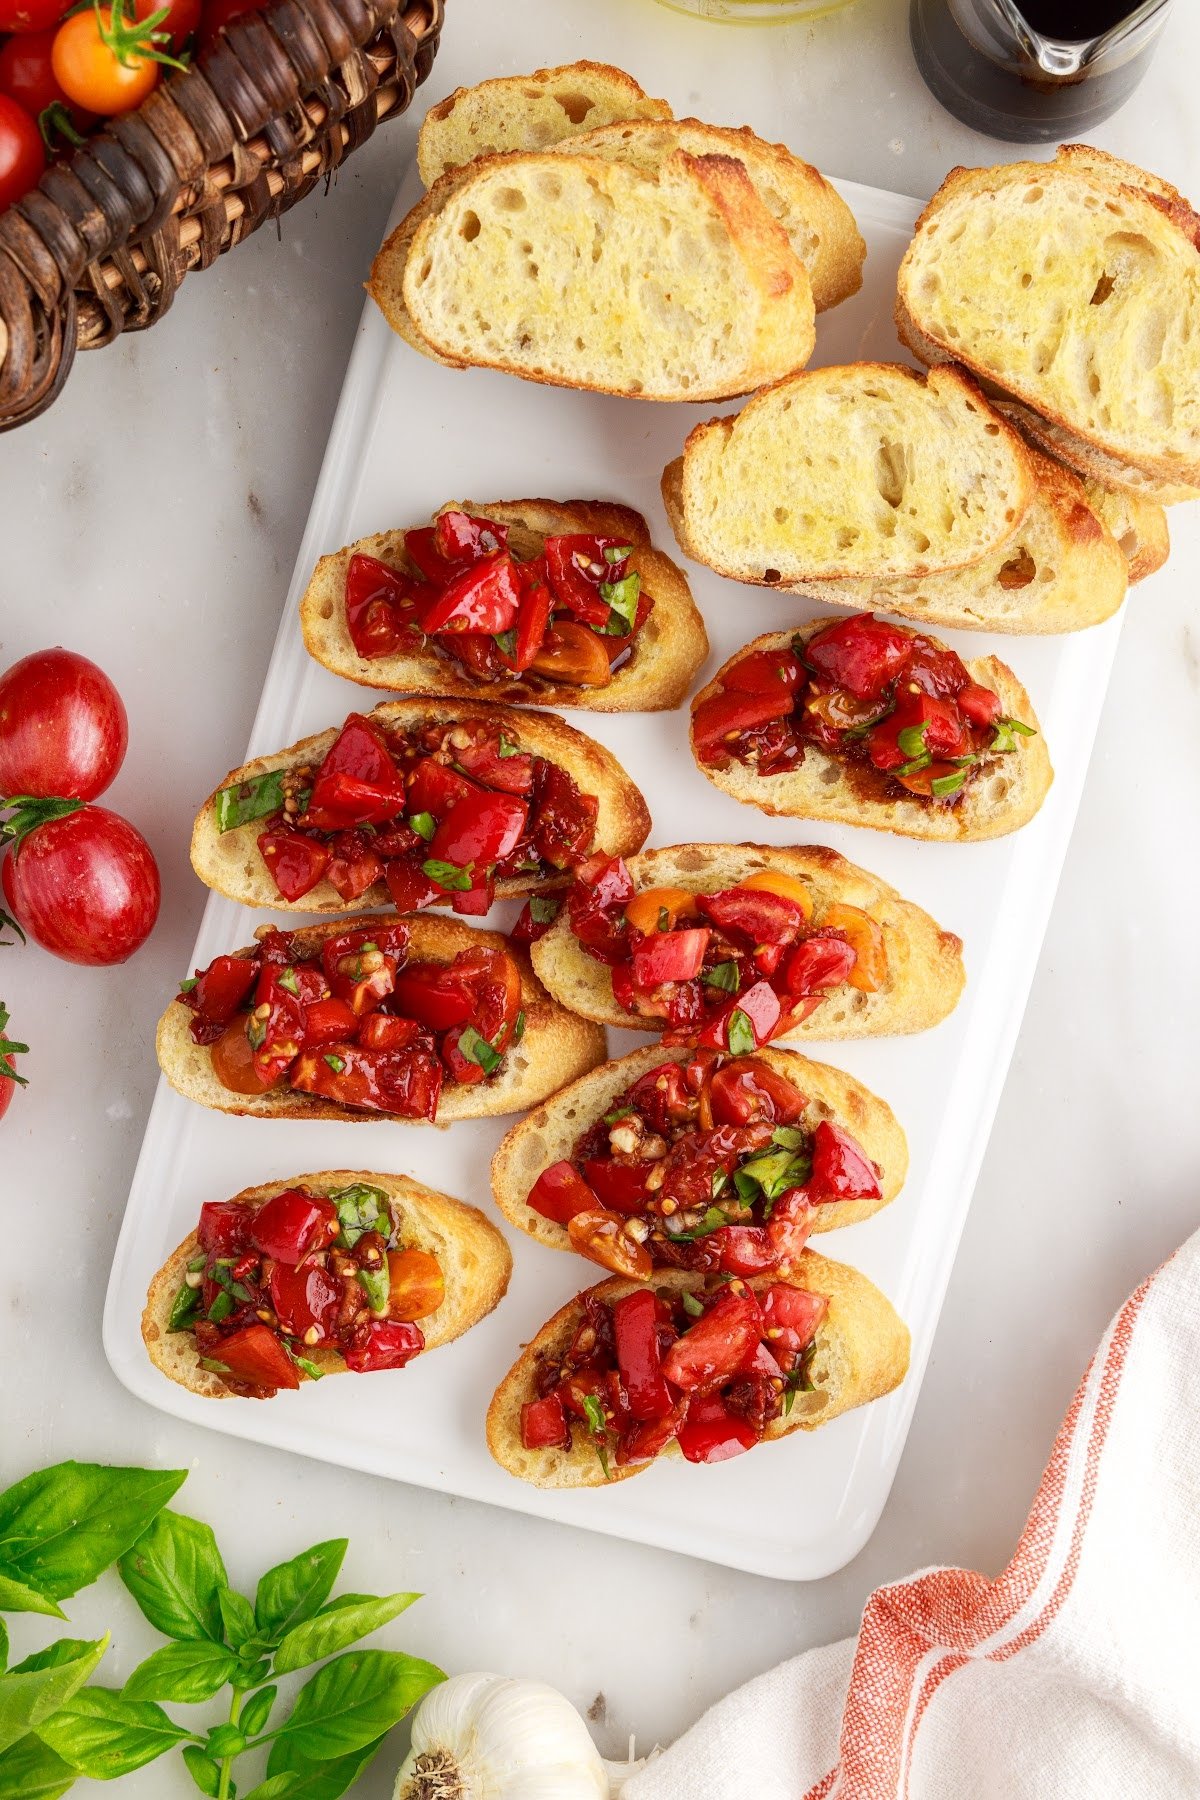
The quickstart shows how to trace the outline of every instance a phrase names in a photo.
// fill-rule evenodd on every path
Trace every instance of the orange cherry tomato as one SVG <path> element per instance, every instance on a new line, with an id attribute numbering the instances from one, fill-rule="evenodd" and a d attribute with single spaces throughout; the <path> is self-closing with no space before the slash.
<path id="1" fill-rule="evenodd" d="M 641 1281 L 649 1280 L 654 1268 L 650 1254 L 627 1230 L 628 1220 L 620 1214 L 602 1208 L 576 1213 L 569 1221 L 567 1228 L 572 1248 L 613 1273 Z"/>
<path id="2" fill-rule="evenodd" d="M 230 1092 L 245 1095 L 260 1095 L 276 1084 L 270 1081 L 264 1082 L 254 1065 L 254 1053 L 247 1037 L 244 1017 L 237 1017 L 226 1029 L 222 1035 L 212 1044 L 210 1053 L 214 1072 L 218 1080 Z"/>
<path id="3" fill-rule="evenodd" d="M 122 11 L 114 19 L 114 8 L 100 5 L 65 18 L 57 33 L 50 57 L 55 80 L 72 102 L 105 116 L 119 115 L 136 107 L 154 90 L 162 75 L 162 64 L 148 53 L 153 49 L 150 26 L 129 21 Z"/>
<path id="4" fill-rule="evenodd" d="M 657 887 L 644 890 L 633 897 L 625 906 L 625 916 L 630 926 L 646 934 L 659 931 L 661 915 L 665 911 L 668 916 L 667 929 L 673 929 L 680 918 L 696 916 L 697 912 L 696 897 L 691 891 L 673 887 Z"/>
<path id="5" fill-rule="evenodd" d="M 842 933 L 856 953 L 856 963 L 847 978 L 848 985 L 864 992 L 876 992 L 886 983 L 888 966 L 884 933 L 879 923 L 863 910 L 846 904 L 835 903 L 827 907 L 821 921 L 822 926 Z"/>
<path id="6" fill-rule="evenodd" d="M 415 1249 L 388 1252 L 390 1287 L 388 1318 L 410 1323 L 425 1318 L 440 1308 L 445 1296 L 444 1278 L 438 1259 L 432 1253 Z"/>
<path id="7" fill-rule="evenodd" d="M 607 685 L 612 679 L 612 670 L 603 640 L 586 626 L 564 619 L 556 619 L 552 624 L 541 646 L 529 666 L 532 671 L 552 679 L 576 685 L 598 687 Z"/>
<path id="8" fill-rule="evenodd" d="M 800 908 L 806 924 L 812 921 L 814 905 L 809 886 L 802 880 L 784 873 L 767 870 L 754 874 L 737 883 L 738 888 L 769 892 L 792 901 Z"/>

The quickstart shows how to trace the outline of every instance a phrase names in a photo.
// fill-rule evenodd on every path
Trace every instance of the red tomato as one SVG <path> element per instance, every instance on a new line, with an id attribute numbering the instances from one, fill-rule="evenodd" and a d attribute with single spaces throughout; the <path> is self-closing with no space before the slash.
<path id="1" fill-rule="evenodd" d="M 46 29 L 54 26 L 61 20 L 72 0 L 0 0 L 0 32 L 27 33 Z"/>
<path id="2" fill-rule="evenodd" d="M 619 1374 L 628 1396 L 630 1410 L 635 1420 L 644 1421 L 663 1418 L 673 1410 L 674 1399 L 665 1379 L 659 1332 L 659 1302 L 651 1290 L 642 1288 L 620 1299 L 612 1307 L 612 1321 Z"/>
<path id="3" fill-rule="evenodd" d="M 252 1214 L 248 1206 L 235 1202 L 218 1201 L 202 1203 L 197 1233 L 200 1248 L 211 1255 L 220 1257 L 239 1256 L 247 1249 L 250 1241 L 249 1232 Z"/>
<path id="4" fill-rule="evenodd" d="M 282 1329 L 289 1334 L 303 1338 L 314 1327 L 319 1339 L 327 1338 L 336 1319 L 342 1296 L 342 1285 L 322 1264 L 310 1262 L 301 1266 L 291 1266 L 281 1263 L 272 1268 L 268 1284 L 271 1301 Z"/>
<path id="5" fill-rule="evenodd" d="M 523 1444 L 526 1449 L 567 1448 L 570 1442 L 570 1432 L 561 1397 L 552 1393 L 544 1398 L 524 1403 L 521 1410 L 521 1431 Z"/>
<path id="6" fill-rule="evenodd" d="M 879 1199 L 881 1195 L 877 1168 L 853 1137 L 828 1120 L 822 1120 L 816 1127 L 812 1142 L 812 1172 L 810 1184 L 814 1194 L 835 1199 Z"/>
<path id="7" fill-rule="evenodd" d="M 718 1394 L 694 1397 L 678 1433 L 678 1443 L 683 1456 L 691 1463 L 709 1463 L 723 1461 L 753 1447 L 759 1440 L 759 1433 L 747 1419 L 731 1412 Z"/>
<path id="8" fill-rule="evenodd" d="M 34 119 L 7 94 L 0 94 L 0 209 L 6 208 L 35 186 L 46 165 L 46 153 L 39 129 Z"/>
<path id="9" fill-rule="evenodd" d="M 168 47 L 176 53 L 195 35 L 200 22 L 202 7 L 201 0 L 137 0 L 133 9 L 138 19 L 143 20 L 155 12 L 165 9 L 167 15 L 154 29 L 166 32 L 170 41 Z"/>
<path id="10" fill-rule="evenodd" d="M 762 1338 L 764 1327 L 763 1313 L 753 1294 L 747 1291 L 740 1294 L 730 1292 L 722 1296 L 672 1345 L 663 1361 L 663 1374 L 676 1387 L 688 1392 L 714 1390 L 737 1372 Z"/>
<path id="11" fill-rule="evenodd" d="M 430 858 L 464 868 L 471 864 L 478 867 L 502 861 L 516 848 L 524 832 L 528 816 L 527 805 L 515 796 L 479 791 L 467 795 L 455 805 L 437 829 L 430 845 Z"/>
<path id="12" fill-rule="evenodd" d="M 28 1046 L 11 1041 L 7 1035 L 9 1015 L 5 1006 L 0 1001 L 0 1119 L 7 1110 L 17 1085 L 24 1085 L 24 1078 L 16 1074 L 13 1057 L 27 1052 Z"/>
<path id="13" fill-rule="evenodd" d="M 35 119 L 54 104 L 64 106 L 76 131 L 85 132 L 95 121 L 96 115 L 70 103 L 54 76 L 51 61 L 51 52 L 57 26 L 15 35 L 0 47 L 0 93 L 6 94 Z"/>
<path id="14" fill-rule="evenodd" d="M 697 751 L 703 759 L 709 760 L 726 752 L 726 739 L 788 715 L 792 711 L 793 699 L 791 691 L 781 681 L 776 689 L 766 693 L 722 692 L 712 695 L 698 704 L 694 710 L 692 727 Z"/>
<path id="15" fill-rule="evenodd" d="M 667 981 L 689 981 L 699 974 L 711 935 L 707 928 L 689 928 L 652 935 L 634 952 L 632 962 L 633 981 L 638 990 L 649 991 Z"/>
<path id="16" fill-rule="evenodd" d="M 295 1389 L 299 1387 L 299 1376 L 286 1348 L 275 1334 L 264 1324 L 258 1323 L 238 1330 L 220 1339 L 215 1348 L 214 1359 L 223 1363 L 233 1378 L 254 1387 L 274 1391 L 280 1388 Z"/>
<path id="17" fill-rule="evenodd" d="M 53 648 L 26 656 L 0 676 L 0 795 L 68 796 L 93 801 L 112 783 L 124 759 L 128 739 L 127 714 L 118 692 L 107 676 L 91 660 L 66 649 Z"/>
<path id="18" fill-rule="evenodd" d="M 272 0 L 208 0 L 202 11 L 198 41 L 200 49 L 206 49 L 212 45 L 225 25 L 246 14 L 263 10 Z"/>
<path id="19" fill-rule="evenodd" d="M 527 1204 L 544 1217 L 564 1226 L 578 1213 L 594 1209 L 597 1203 L 596 1195 L 580 1176 L 570 1161 L 563 1160 L 550 1165 L 541 1173 L 527 1197 Z"/>
<path id="20" fill-rule="evenodd" d="M 44 948 L 68 961 L 91 965 L 109 965 L 127 960 L 147 939 L 158 917 L 161 889 L 158 867 L 146 840 L 123 818 L 105 808 L 89 805 L 32 827 L 6 856 L 3 866 L 3 889 L 10 912 L 27 933 Z"/>
<path id="21" fill-rule="evenodd" d="M 310 1251 L 326 1249 L 340 1229 L 337 1212 L 332 1202 L 323 1196 L 314 1196 L 300 1189 L 289 1189 L 270 1197 L 254 1215 L 250 1229 L 251 1238 L 256 1248 L 274 1261 L 291 1266 L 298 1265 Z"/>
<path id="22" fill-rule="evenodd" d="M 424 1335 L 416 1323 L 377 1319 L 372 1319 L 356 1328 L 353 1338 L 343 1353 L 347 1368 L 354 1372 L 365 1372 L 402 1367 L 424 1348 Z"/>
<path id="23" fill-rule="evenodd" d="M 819 675 L 861 700 L 878 700 L 912 657 L 916 634 L 866 614 L 841 620 L 824 628 L 810 639 L 805 649 L 805 661 Z"/>
<path id="24" fill-rule="evenodd" d="M 741 693 L 777 696 L 781 688 L 786 693 L 793 693 L 805 679 L 803 668 L 790 648 L 777 650 L 752 652 L 734 663 L 722 678 L 723 689 Z"/>

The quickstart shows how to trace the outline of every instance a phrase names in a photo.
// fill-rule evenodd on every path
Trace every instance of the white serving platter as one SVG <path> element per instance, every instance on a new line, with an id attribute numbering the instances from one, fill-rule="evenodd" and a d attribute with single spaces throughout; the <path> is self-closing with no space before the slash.
<path id="1" fill-rule="evenodd" d="M 497 1381 L 546 1317 L 599 1271 L 509 1230 L 516 1264 L 508 1298 L 468 1336 L 397 1373 L 327 1381 L 269 1401 L 205 1401 L 172 1384 L 149 1364 L 139 1332 L 148 1280 L 196 1221 L 201 1203 L 264 1180 L 343 1166 L 402 1172 L 489 1208 L 488 1160 L 509 1121 L 472 1121 L 442 1132 L 385 1121 L 363 1124 L 236 1119 L 193 1106 L 159 1083 L 112 1270 L 104 1319 L 104 1348 L 117 1377 L 141 1399 L 193 1423 L 339 1464 L 780 1578 L 811 1579 L 831 1574 L 861 1550 L 882 1511 L 904 1444 L 953 1261 L 1025 1005 L 1081 792 L 1121 626 L 1119 620 L 1067 640 L 946 633 L 964 656 L 995 651 L 1011 663 L 1032 694 L 1058 775 L 1042 814 L 1017 836 L 985 845 L 916 844 L 871 831 L 774 821 L 714 790 L 696 770 L 687 747 L 686 712 L 640 716 L 574 715 L 574 722 L 609 745 L 642 787 L 654 818 L 652 845 L 696 839 L 828 844 L 887 879 L 965 939 L 969 986 L 953 1018 L 922 1036 L 807 1049 L 851 1071 L 890 1102 L 908 1133 L 912 1170 L 899 1200 L 870 1222 L 820 1239 L 819 1250 L 859 1266 L 886 1291 L 913 1330 L 912 1369 L 889 1399 L 719 1466 L 694 1468 L 673 1459 L 613 1488 L 562 1494 L 528 1487 L 493 1464 L 483 1439 L 484 1410 Z M 695 422 L 722 408 L 649 404 L 555 390 L 480 371 L 456 372 L 422 358 L 392 334 L 368 302 L 350 364 L 247 754 L 270 752 L 374 702 L 371 694 L 332 677 L 304 654 L 295 609 L 316 557 L 369 532 L 424 520 L 447 498 L 602 497 L 622 500 L 647 514 L 657 543 L 673 548 L 659 497 L 659 476 Z M 815 364 L 900 357 L 891 320 L 895 276 L 920 203 L 881 190 L 841 184 L 870 249 L 862 293 L 819 321 Z M 709 672 L 755 633 L 787 626 L 817 609 L 687 567 L 713 644 Z M 260 917 L 214 895 L 205 908 L 194 965 L 247 942 Z M 610 1035 L 614 1055 L 651 1040 L 620 1031 Z M 419 193 L 413 173 L 397 198 L 398 219 Z M 197 772 L 197 803 L 224 772 Z"/>

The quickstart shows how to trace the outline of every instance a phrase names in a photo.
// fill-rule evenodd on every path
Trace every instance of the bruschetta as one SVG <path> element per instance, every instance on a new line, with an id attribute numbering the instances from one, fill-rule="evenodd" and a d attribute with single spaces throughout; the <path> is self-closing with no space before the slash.
<path id="1" fill-rule="evenodd" d="M 156 1053 L 165 1078 L 184 1096 L 219 1111 L 268 1118 L 361 1120 L 392 1118 L 439 1124 L 524 1110 L 605 1059 L 604 1032 L 555 1004 L 534 975 L 525 954 L 499 934 L 476 930 L 442 916 L 325 921 L 290 932 L 260 926 L 254 944 L 217 958 L 185 982 L 159 1022 Z"/>
<path id="2" fill-rule="evenodd" d="M 907 1172 L 907 1140 L 889 1107 L 849 1075 L 786 1050 L 764 1049 L 749 1056 L 656 1047 L 633 1052 L 576 1080 L 510 1129 L 492 1161 L 492 1187 L 497 1206 L 513 1225 L 553 1248 L 577 1251 L 611 1272 L 646 1281 L 661 1267 L 746 1277 L 777 1270 L 795 1260 L 809 1235 L 869 1218 L 896 1197 Z"/>
<path id="3" fill-rule="evenodd" d="M 596 858 L 584 865 L 563 904 L 554 897 L 530 901 L 513 935 L 530 941 L 534 968 L 550 993 L 576 1013 L 601 1023 L 663 1034 L 663 1040 L 748 1055 L 774 1038 L 835 1039 L 914 1032 L 936 1025 L 955 1008 L 965 982 L 961 941 L 879 879 L 825 847 L 779 848 L 755 845 L 689 844 L 644 852 L 628 860 Z"/>
<path id="4" fill-rule="evenodd" d="M 1054 771 L 1028 694 L 1006 664 L 991 656 L 966 662 L 941 641 L 867 613 L 761 636 L 731 658 L 692 703 L 691 742 L 698 766 L 715 786 L 769 814 L 870 827 L 916 838 L 948 841 L 983 840 L 1007 834 L 1026 824 L 1039 810 L 1051 786 Z"/>
<path id="5" fill-rule="evenodd" d="M 321 559 L 299 603 L 304 645 L 315 659 L 339 676 L 372 688 L 607 712 L 664 710 L 680 705 L 709 649 L 705 628 L 681 569 L 653 545 L 642 515 L 615 502 L 531 500 L 453 503 L 441 509 L 430 526 L 381 532 Z"/>
<path id="6" fill-rule="evenodd" d="M 141 1330 L 150 1358 L 165 1376 L 201 1396 L 265 1398 L 330 1374 L 402 1368 L 417 1355 L 458 1338 L 494 1308 L 507 1290 L 512 1260 L 503 1237 L 478 1210 L 403 1176 L 339 1169 L 266 1183 L 201 1207 L 198 1224 L 151 1281 Z"/>
<path id="7" fill-rule="evenodd" d="M 717 1462 L 800 1429 L 809 1430 L 897 1388 L 908 1370 L 910 1334 L 885 1296 L 858 1271 L 805 1250 L 785 1274 L 722 1282 L 681 1271 L 666 1272 L 650 1287 L 613 1276 L 575 1298 L 557 1312 L 528 1344 L 493 1396 L 487 1418 L 487 1439 L 493 1458 L 512 1474 L 546 1489 L 595 1487 L 639 1473 L 665 1453 L 696 1463 Z"/>
<path id="8" fill-rule="evenodd" d="M 203 805 L 193 827 L 191 857 L 194 870 L 208 886 L 246 905 L 312 913 L 370 910 L 389 901 L 404 914 L 439 904 L 470 915 L 486 912 L 493 900 L 565 884 L 575 866 L 595 850 L 636 851 L 649 833 L 650 817 L 640 793 L 611 752 L 553 715 L 482 705 L 467 710 L 452 701 L 416 699 L 391 702 L 232 771 Z"/>

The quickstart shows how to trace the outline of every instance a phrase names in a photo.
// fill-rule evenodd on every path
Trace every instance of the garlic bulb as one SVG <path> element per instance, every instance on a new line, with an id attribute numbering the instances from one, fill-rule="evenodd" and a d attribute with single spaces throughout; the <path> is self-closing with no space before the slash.
<path id="1" fill-rule="evenodd" d="M 428 1693 L 412 1718 L 412 1748 L 399 1774 L 393 1800 L 609 1800 L 639 1764 L 608 1765 L 600 1756 L 581 1716 L 563 1695 L 545 1683 L 485 1673 L 455 1675 Z"/>

